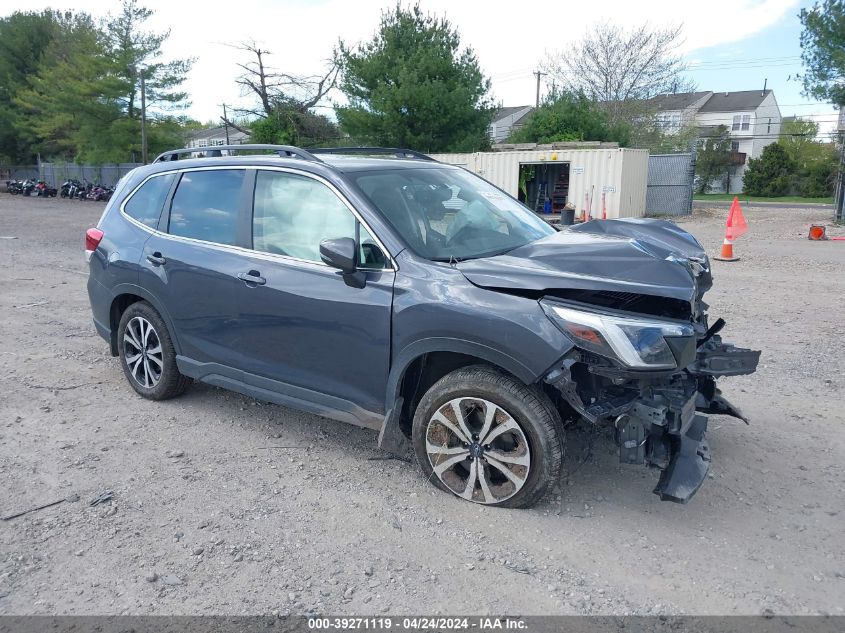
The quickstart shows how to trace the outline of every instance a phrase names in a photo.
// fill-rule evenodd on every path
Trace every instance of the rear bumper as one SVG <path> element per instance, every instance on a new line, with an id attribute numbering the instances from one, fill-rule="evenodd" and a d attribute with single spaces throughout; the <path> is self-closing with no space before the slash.
<path id="1" fill-rule="evenodd" d="M 87 286 L 88 295 L 92 311 L 93 320 L 97 333 L 105 340 L 111 344 L 112 340 L 110 322 L 110 312 L 113 299 L 113 293 L 105 286 L 89 274 Z"/>

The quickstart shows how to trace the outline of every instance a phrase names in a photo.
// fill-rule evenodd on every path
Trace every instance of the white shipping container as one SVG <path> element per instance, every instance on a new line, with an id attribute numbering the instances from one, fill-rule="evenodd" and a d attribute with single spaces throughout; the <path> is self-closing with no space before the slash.
<path id="1" fill-rule="evenodd" d="M 604 206 L 608 218 L 631 217 L 643 217 L 645 213 L 648 161 L 648 150 L 620 148 L 570 149 L 551 149 L 511 150 L 465 154 L 431 154 L 432 158 L 444 163 L 461 166 L 481 176 L 516 198 L 519 185 L 519 169 L 521 165 L 536 165 L 569 163 L 569 182 L 568 201 L 575 205 L 577 214 L 586 209 L 591 209 L 592 218 L 601 218 Z"/>

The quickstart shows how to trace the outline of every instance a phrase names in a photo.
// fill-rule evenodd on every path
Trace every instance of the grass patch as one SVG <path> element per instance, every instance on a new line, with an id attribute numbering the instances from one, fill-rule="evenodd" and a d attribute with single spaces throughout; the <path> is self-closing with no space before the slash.
<path id="1" fill-rule="evenodd" d="M 807 198 L 799 196 L 765 197 L 747 196 L 740 194 L 694 194 L 694 200 L 705 201 L 732 201 L 735 196 L 739 198 L 740 202 L 769 202 L 786 203 L 809 204 L 833 204 L 833 197 Z"/>

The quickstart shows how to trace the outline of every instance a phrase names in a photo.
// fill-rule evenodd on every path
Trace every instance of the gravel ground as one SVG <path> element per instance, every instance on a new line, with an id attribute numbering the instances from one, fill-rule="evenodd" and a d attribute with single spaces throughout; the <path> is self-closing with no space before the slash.
<path id="1" fill-rule="evenodd" d="M 751 417 L 751 427 L 728 417 L 712 416 L 709 437 L 714 458 L 710 479 L 686 507 L 662 502 L 651 491 L 657 475 L 641 467 L 620 466 L 610 439 L 578 427 L 569 433 L 565 472 L 555 493 L 531 510 L 498 510 L 471 505 L 433 489 L 414 466 L 378 451 L 373 433 L 198 384 L 180 399 L 157 404 L 137 398 L 92 327 L 88 305 L 82 235 L 103 210 L 99 203 L 28 199 L 0 194 L 0 474 L 2 516 L 77 494 L 80 498 L 0 523 L 0 614 L 504 613 L 509 614 L 843 614 L 845 587 L 843 467 L 845 463 L 843 317 L 845 310 L 845 242 L 810 243 L 805 237 L 809 223 L 828 221 L 830 210 L 747 208 L 750 231 L 736 246 L 741 262 L 714 263 L 716 287 L 708 294 L 712 315 L 727 318 L 726 340 L 764 350 L 757 374 L 723 381 L 724 393 Z M 726 210 L 714 208 L 681 222 L 714 253 L 720 245 Z M 103 491 L 113 491 L 112 501 L 91 507 L 89 501 Z"/>

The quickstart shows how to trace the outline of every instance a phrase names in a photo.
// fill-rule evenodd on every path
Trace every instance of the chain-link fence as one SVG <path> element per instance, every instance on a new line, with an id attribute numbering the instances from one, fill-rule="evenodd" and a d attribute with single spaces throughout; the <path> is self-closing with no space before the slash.
<path id="1" fill-rule="evenodd" d="M 646 214 L 651 215 L 689 215 L 692 210 L 693 190 L 695 174 L 695 159 L 692 153 L 650 155 L 649 157 L 646 204 Z"/>
<path id="2" fill-rule="evenodd" d="M 38 165 L 15 165 L 13 166 L 0 166 L 0 182 L 6 183 L 4 182 L 11 180 L 19 180 L 34 179 L 39 177 Z"/>
<path id="3" fill-rule="evenodd" d="M 75 179 L 85 183 L 90 183 L 108 186 L 114 186 L 125 175 L 135 168 L 141 165 L 140 163 L 125 163 L 96 166 L 92 165 L 82 165 L 74 163 L 40 163 L 40 178 L 53 186 L 58 187 L 63 182 L 70 179 Z"/>
<path id="4" fill-rule="evenodd" d="M 142 163 L 127 163 L 100 165 L 83 165 L 69 162 L 59 163 L 47 163 L 43 162 L 37 165 L 0 166 L 0 181 L 34 179 L 43 180 L 53 187 L 58 187 L 67 180 L 73 179 L 86 183 L 99 184 L 105 186 L 114 186 L 125 175 Z"/>

